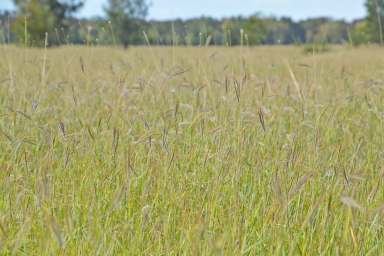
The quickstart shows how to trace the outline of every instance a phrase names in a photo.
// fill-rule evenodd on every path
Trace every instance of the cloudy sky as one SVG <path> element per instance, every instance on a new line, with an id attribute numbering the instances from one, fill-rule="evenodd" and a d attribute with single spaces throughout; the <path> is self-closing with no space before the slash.
<path id="1" fill-rule="evenodd" d="M 296 19 L 300 19 L 309 17 L 324 16 L 339 18 L 343 18 L 349 20 L 365 16 L 364 4 L 364 0 L 151 0 L 152 4 L 150 12 L 149 18 L 154 19 L 188 18 L 206 15 L 217 17 L 236 15 L 248 15 L 257 12 L 267 15 L 273 14 L 277 16 L 290 16 Z M 82 10 L 79 15 L 85 17 L 95 16 L 103 14 L 102 8 L 108 0 L 87 0 L 86 5 Z M 11 0 L 0 0 L 0 9 L 7 9 L 12 8 Z"/>

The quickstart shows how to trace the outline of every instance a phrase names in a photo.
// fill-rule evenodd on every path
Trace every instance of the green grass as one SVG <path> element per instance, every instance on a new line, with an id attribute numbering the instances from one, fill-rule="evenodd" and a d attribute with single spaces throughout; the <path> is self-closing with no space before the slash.
<path id="1" fill-rule="evenodd" d="M 120 49 L 73 47 L 42 50 L 0 46 L 0 246 L 2 255 L 255 255 L 379 255 L 384 253 L 383 233 L 384 177 L 384 49 L 373 47 L 355 49 L 336 47 L 329 53 L 305 55 L 299 47 L 217 48 L 132 48 L 126 51 Z"/>

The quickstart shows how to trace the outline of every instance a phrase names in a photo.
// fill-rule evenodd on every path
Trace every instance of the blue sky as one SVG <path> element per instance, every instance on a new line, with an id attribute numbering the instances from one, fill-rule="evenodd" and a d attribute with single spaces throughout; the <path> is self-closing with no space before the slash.
<path id="1" fill-rule="evenodd" d="M 154 19 L 188 18 L 193 17 L 197 17 L 203 15 L 207 15 L 215 17 L 219 17 L 235 15 L 248 15 L 256 12 L 260 12 L 266 15 L 273 14 L 277 16 L 290 16 L 297 20 L 308 17 L 325 16 L 337 18 L 343 18 L 349 20 L 365 16 L 364 0 L 151 0 L 152 4 L 150 11 L 149 18 Z M 87 0 L 86 5 L 82 10 L 79 15 L 85 17 L 102 15 L 102 8 L 105 4 L 107 0 Z M 0 0 L 0 9 L 7 9 L 12 8 L 11 0 Z"/>

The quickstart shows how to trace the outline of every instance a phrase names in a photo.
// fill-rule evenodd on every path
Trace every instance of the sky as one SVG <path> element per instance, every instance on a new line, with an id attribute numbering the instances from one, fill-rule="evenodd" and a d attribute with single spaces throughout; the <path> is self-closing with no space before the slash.
<path id="1" fill-rule="evenodd" d="M 203 15 L 210 16 L 218 18 L 236 15 L 250 15 L 259 12 L 264 15 L 287 16 L 294 18 L 296 20 L 312 17 L 325 16 L 335 18 L 342 18 L 348 20 L 364 17 L 365 13 L 364 4 L 364 0 L 151 0 L 151 6 L 148 19 L 166 20 L 166 19 L 199 17 Z M 103 8 L 108 0 L 86 0 L 86 5 L 77 16 L 86 17 L 99 16 L 103 15 Z M 0 0 L 0 9 L 8 9 L 12 8 L 11 0 Z"/>

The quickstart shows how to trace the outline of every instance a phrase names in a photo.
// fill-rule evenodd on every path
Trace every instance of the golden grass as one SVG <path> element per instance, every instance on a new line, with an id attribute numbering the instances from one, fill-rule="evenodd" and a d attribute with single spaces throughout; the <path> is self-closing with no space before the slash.
<path id="1" fill-rule="evenodd" d="M 47 50 L 45 63 L 44 50 L 0 46 L 0 245 L 2 254 L 49 255 L 140 255 L 339 255 L 378 255 L 384 253 L 382 212 L 384 201 L 383 179 L 384 153 L 384 49 L 374 47 L 354 49 L 338 47 L 322 55 L 304 55 L 299 47 L 217 48 L 131 48 L 127 50 L 90 47 L 67 47 Z"/>

